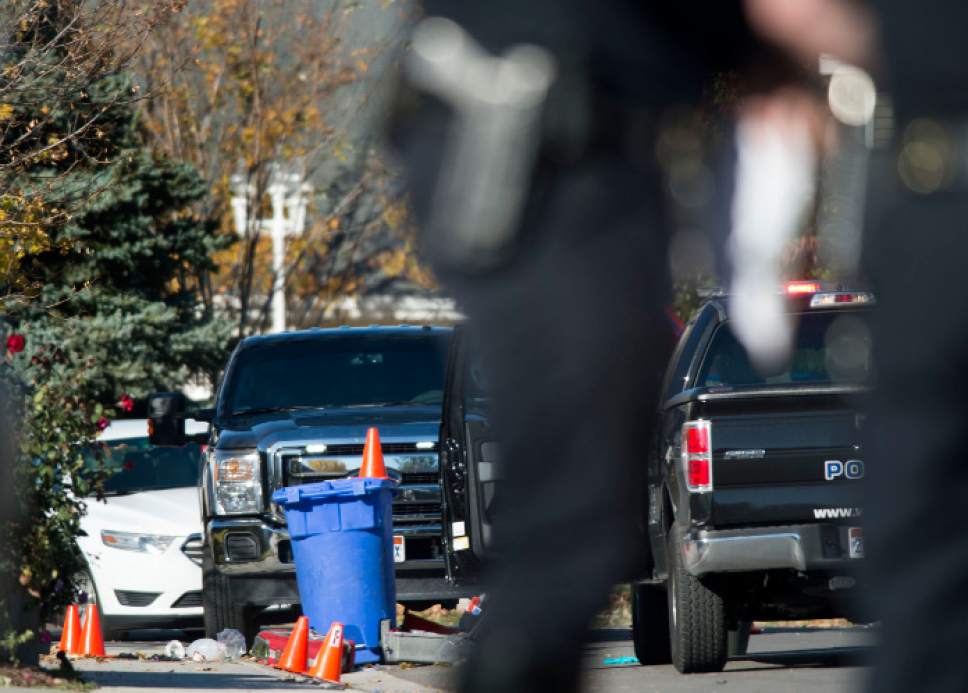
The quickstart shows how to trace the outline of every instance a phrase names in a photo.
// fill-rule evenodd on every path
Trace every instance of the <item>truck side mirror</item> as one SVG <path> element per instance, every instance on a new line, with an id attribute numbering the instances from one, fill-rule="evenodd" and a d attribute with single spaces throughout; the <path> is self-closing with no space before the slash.
<path id="1" fill-rule="evenodd" d="M 185 408 L 187 400 L 181 393 L 169 392 L 159 392 L 149 396 L 147 406 L 149 444 L 155 446 L 182 446 L 186 444 Z"/>

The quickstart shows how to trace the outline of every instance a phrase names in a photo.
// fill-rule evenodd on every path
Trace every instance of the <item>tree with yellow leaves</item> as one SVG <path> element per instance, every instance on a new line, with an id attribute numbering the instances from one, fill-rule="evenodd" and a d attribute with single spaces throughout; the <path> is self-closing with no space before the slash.
<path id="1" fill-rule="evenodd" d="M 402 196 L 391 172 L 376 158 L 371 136 L 357 136 L 361 121 L 366 121 L 373 109 L 374 75 L 381 72 L 398 40 L 390 35 L 370 36 L 359 30 L 359 3 L 347 2 L 318 3 L 312 0 L 205 0 L 189 4 L 152 30 L 137 67 L 152 98 L 143 103 L 143 113 L 158 146 L 170 156 L 194 164 L 210 183 L 210 196 L 198 203 L 196 213 L 216 221 L 221 233 L 235 238 L 235 243 L 217 257 L 220 270 L 205 287 L 206 301 L 234 310 L 240 336 L 267 328 L 273 276 L 269 261 L 269 239 L 260 234 L 258 220 L 270 216 L 267 191 L 274 166 L 298 164 L 317 192 L 310 204 L 309 230 L 289 244 L 284 281 L 289 291 L 294 325 L 318 324 L 321 302 L 361 289 L 370 270 L 384 266 L 425 283 L 429 280 L 414 262 Z M 248 198 L 247 226 L 237 233 L 231 211 L 232 179 L 240 175 Z M 388 25 L 399 23 L 403 5 L 388 0 L 365 11 L 388 14 Z"/>
<path id="2" fill-rule="evenodd" d="M 114 144 L 106 140 L 103 134 L 116 106 L 123 106 L 140 98 L 136 91 L 103 90 L 104 81 L 124 69 L 149 28 L 174 7 L 174 0 L 158 3 L 135 13 L 124 0 L 103 0 L 94 4 L 72 0 L 8 0 L 0 5 L 0 285 L 8 292 L 30 292 L 30 279 L 18 272 L 22 261 L 30 255 L 65 248 L 50 238 L 49 227 L 65 222 L 75 208 L 98 191 L 78 185 L 70 186 L 69 194 L 50 195 L 57 180 L 69 174 L 79 155 L 94 161 L 106 161 Z M 121 37 L 130 47 L 128 51 L 115 49 Z"/>

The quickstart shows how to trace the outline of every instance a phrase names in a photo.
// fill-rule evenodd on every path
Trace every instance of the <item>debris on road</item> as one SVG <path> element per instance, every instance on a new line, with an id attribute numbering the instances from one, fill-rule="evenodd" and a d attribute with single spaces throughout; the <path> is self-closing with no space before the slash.
<path id="1" fill-rule="evenodd" d="M 602 663 L 607 666 L 635 665 L 639 665 L 640 663 L 637 657 L 633 656 L 624 656 L 618 657 L 605 658 Z"/>
<path id="2" fill-rule="evenodd" d="M 246 642 L 245 638 L 240 631 L 231 628 L 220 631 L 216 636 L 216 640 L 220 643 L 224 644 L 229 658 L 235 658 L 244 656 L 247 651 Z"/>
<path id="3" fill-rule="evenodd" d="M 122 652 L 114 655 L 110 655 L 110 658 L 122 660 L 131 660 L 157 662 L 174 662 L 181 661 L 181 659 L 165 654 L 154 653 L 149 655 L 143 652 Z"/>
<path id="4" fill-rule="evenodd" d="M 228 658 L 228 651 L 225 644 L 209 638 L 202 638 L 191 643 L 186 651 L 186 657 L 197 662 L 218 662 Z"/>
<path id="5" fill-rule="evenodd" d="M 166 656 L 176 660 L 183 660 L 186 656 L 186 650 L 184 645 L 178 640 L 172 640 L 165 645 L 165 654 Z"/>
<path id="6" fill-rule="evenodd" d="M 388 621 L 384 621 L 381 628 L 381 641 L 384 663 L 398 663 L 403 662 L 433 664 L 454 664 L 465 658 L 471 644 L 467 634 L 413 617 L 409 624 L 404 620 L 404 629 L 390 629 Z M 426 628 L 420 629 L 418 623 L 422 621 Z"/>
<path id="7" fill-rule="evenodd" d="M 343 638 L 343 625 L 337 622 L 333 624 L 327 634 L 321 635 L 309 628 L 307 617 L 301 616 L 292 630 L 272 629 L 262 631 L 256 636 L 251 653 L 251 661 L 276 668 L 294 674 L 293 680 L 308 681 L 330 688 L 334 686 L 342 687 L 338 680 L 341 674 L 352 672 L 356 667 L 355 657 L 357 649 L 356 641 Z M 334 629 L 338 626 L 338 637 L 334 637 Z"/>

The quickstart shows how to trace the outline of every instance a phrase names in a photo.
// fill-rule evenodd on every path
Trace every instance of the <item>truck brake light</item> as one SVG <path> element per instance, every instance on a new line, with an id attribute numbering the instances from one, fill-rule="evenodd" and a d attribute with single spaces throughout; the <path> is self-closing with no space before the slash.
<path id="1" fill-rule="evenodd" d="M 796 281 L 790 281 L 785 284 L 786 293 L 791 296 L 797 295 L 814 294 L 821 290 L 821 283 L 814 281 L 810 281 L 798 280 Z"/>
<path id="2" fill-rule="evenodd" d="M 683 471 L 688 490 L 693 493 L 705 493 L 713 491 L 712 468 L 711 422 L 707 420 L 697 420 L 684 424 L 682 432 L 683 447 L 682 451 Z"/>

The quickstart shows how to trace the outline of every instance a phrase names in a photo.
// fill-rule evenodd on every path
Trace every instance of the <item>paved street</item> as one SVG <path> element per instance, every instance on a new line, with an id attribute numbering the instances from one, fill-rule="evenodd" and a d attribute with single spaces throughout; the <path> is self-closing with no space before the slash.
<path id="1" fill-rule="evenodd" d="M 748 657 L 730 662 L 723 673 L 682 676 L 670 666 L 644 667 L 636 665 L 606 666 L 601 663 L 605 658 L 632 656 L 632 645 L 627 631 L 602 632 L 600 641 L 589 645 L 585 658 L 586 690 L 590 692 L 623 692 L 650 693 L 657 692 L 742 691 L 746 693 L 775 693 L 813 691 L 836 693 L 861 690 L 865 672 L 863 665 L 873 639 L 870 632 L 852 629 L 820 631 L 773 631 L 751 637 Z"/>
<path id="2" fill-rule="evenodd" d="M 772 629 L 751 638 L 749 657 L 729 662 L 725 671 L 717 674 L 681 676 L 669 666 L 605 665 L 603 660 L 632 656 L 632 647 L 627 630 L 596 631 L 584 654 L 585 690 L 591 692 L 667 692 L 733 691 L 773 693 L 815 691 L 834 693 L 860 690 L 864 679 L 864 669 L 873 635 L 864 629 L 800 630 Z M 137 693 L 150 690 L 278 691 L 317 687 L 303 680 L 248 661 L 214 664 L 183 662 L 177 663 L 114 659 L 102 661 L 79 661 L 78 667 L 103 690 L 110 693 Z M 452 690 L 453 668 L 441 666 L 400 667 L 388 666 L 367 668 L 342 677 L 351 690 L 409 693 L 419 691 Z M 109 653 L 141 652 L 147 655 L 163 652 L 164 641 L 124 642 L 108 644 Z"/>

